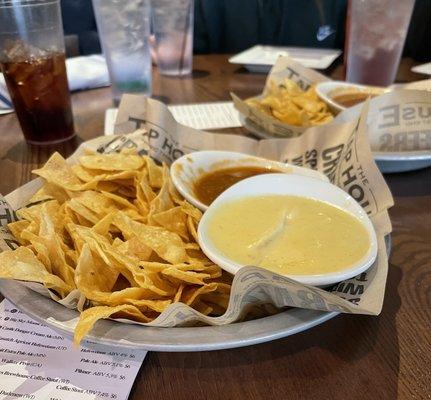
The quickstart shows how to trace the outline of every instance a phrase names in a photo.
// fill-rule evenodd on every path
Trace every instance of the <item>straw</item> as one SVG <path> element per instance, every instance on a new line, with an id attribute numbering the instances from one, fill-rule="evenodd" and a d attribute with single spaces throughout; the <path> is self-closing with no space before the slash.
<path id="1" fill-rule="evenodd" d="M 189 28 L 191 11 L 193 3 L 193 0 L 189 0 L 189 6 L 187 12 L 185 28 L 182 42 L 180 58 L 179 70 L 180 72 L 183 70 L 184 58 L 185 51 L 187 39 L 187 35 Z"/>

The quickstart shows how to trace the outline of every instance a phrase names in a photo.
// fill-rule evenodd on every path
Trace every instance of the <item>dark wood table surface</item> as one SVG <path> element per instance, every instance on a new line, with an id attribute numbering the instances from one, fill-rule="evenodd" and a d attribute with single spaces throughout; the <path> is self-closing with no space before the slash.
<path id="1" fill-rule="evenodd" d="M 431 168 L 412 172 L 385 176 L 395 198 L 395 205 L 390 211 L 393 224 L 393 245 L 383 310 L 379 317 L 341 315 L 311 330 L 283 339 L 255 346 L 221 351 L 194 353 L 148 353 L 130 395 L 130 399 L 224 399 L 380 399 L 431 399 Z M 28 146 L 23 140 L 15 114 L 0 116 L 0 170 L 3 176 L 0 182 L 0 193 L 6 194 L 31 179 L 31 170 L 44 162 L 55 149 L 67 157 L 80 142 L 103 134 L 104 110 L 112 106 L 109 88 L 73 93 L 73 108 L 78 137 L 69 143 L 48 147 Z M 195 56 L 193 76 L 183 78 L 161 77 L 154 71 L 154 96 L 167 103 L 187 103 L 228 100 L 231 90 L 244 98 L 261 92 L 266 75 L 253 74 L 240 67 L 228 64 L 226 55 Z M 426 78 L 410 71 L 413 60 L 403 59 L 396 81 L 405 82 Z M 342 69 L 339 64 L 325 73 L 336 79 L 342 78 Z"/>

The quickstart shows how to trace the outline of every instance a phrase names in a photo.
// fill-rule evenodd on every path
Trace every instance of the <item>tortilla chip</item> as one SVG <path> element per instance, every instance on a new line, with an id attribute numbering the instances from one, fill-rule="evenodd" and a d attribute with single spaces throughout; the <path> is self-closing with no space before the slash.
<path id="1" fill-rule="evenodd" d="M 134 221 L 123 213 L 119 212 L 116 216 L 113 223 L 122 231 L 124 236 L 129 239 L 135 236 L 147 246 L 153 250 L 163 259 L 173 264 L 180 263 L 186 261 L 188 257 L 181 239 L 180 236 L 163 228 L 154 226 L 150 226 Z"/>
<path id="2" fill-rule="evenodd" d="M 83 184 L 73 171 L 71 167 L 59 153 L 55 152 L 42 168 L 31 171 L 43 178 L 48 182 L 67 190 L 73 191 L 90 189 L 96 185 L 92 182 Z"/>
<path id="3" fill-rule="evenodd" d="M 45 267 L 34 254 L 31 250 L 26 247 L 19 247 L 17 249 L 0 253 L 0 278 L 7 279 L 14 279 L 24 281 L 35 282 L 43 284 L 47 287 L 56 291 L 61 297 L 64 297 L 74 289 L 65 283 L 62 279 L 55 275 L 50 274 Z"/>
<path id="4" fill-rule="evenodd" d="M 187 241 L 189 238 L 187 223 L 187 215 L 184 213 L 182 208 L 178 206 L 156 214 L 152 214 L 152 221 L 158 225 L 172 232 L 176 233 Z"/>
<path id="5" fill-rule="evenodd" d="M 50 290 L 53 298 L 63 299 L 76 289 L 81 295 L 82 304 L 90 308 L 83 312 L 76 331 L 76 340 L 81 340 L 99 318 L 124 318 L 146 323 L 152 321 L 174 302 L 183 301 L 206 315 L 222 312 L 229 298 L 229 291 L 223 285 L 230 287 L 220 268 L 207 259 L 198 246 L 196 229 L 202 213 L 183 199 L 173 185 L 168 168 L 164 165 L 159 166 L 149 157 L 138 155 L 132 150 L 107 155 L 91 152 L 78 159 L 78 164 L 70 165 L 56 152 L 43 167 L 34 171 L 46 181 L 31 199 L 32 203 L 16 212 L 20 220 L 10 224 L 10 230 L 22 246 L 16 250 L 0 254 L 0 277 L 23 280 L 43 285 Z"/>
<path id="6" fill-rule="evenodd" d="M 134 154 L 128 154 L 112 153 L 110 154 L 96 154 L 84 156 L 80 157 L 80 162 L 82 166 L 88 169 L 100 170 L 107 171 L 124 171 L 137 170 L 141 168 L 144 163 L 144 159 L 138 155 Z"/>
<path id="7" fill-rule="evenodd" d="M 110 292 L 114 286 L 118 278 L 119 273 L 116 269 L 105 263 L 100 258 L 92 254 L 89 245 L 85 244 L 82 249 L 79 257 L 77 266 L 75 270 L 75 279 L 76 287 L 89 299 L 93 299 L 91 295 L 95 292 Z"/>
<path id="8" fill-rule="evenodd" d="M 190 284 L 205 285 L 204 279 L 210 278 L 210 275 L 205 273 L 200 273 L 192 271 L 182 271 L 174 267 L 170 267 L 165 269 L 161 272 L 163 275 L 172 277 L 179 280 Z"/>
<path id="9" fill-rule="evenodd" d="M 8 224 L 7 226 L 9 230 L 10 230 L 12 234 L 18 241 L 21 245 L 28 244 L 28 241 L 24 240 L 21 236 L 22 232 L 27 228 L 29 227 L 30 223 L 29 221 L 25 220 L 18 220 L 20 221 L 13 222 Z"/>
<path id="10" fill-rule="evenodd" d="M 109 318 L 115 314 L 120 317 L 131 319 L 138 322 L 150 322 L 151 318 L 146 317 L 138 308 L 132 305 L 125 304 L 113 307 L 105 306 L 92 307 L 82 312 L 74 332 L 74 342 L 77 346 L 81 341 L 91 330 L 97 321 L 101 319 L 105 319 Z"/>
<path id="11" fill-rule="evenodd" d="M 147 157 L 146 159 L 146 163 L 148 174 L 149 183 L 152 188 L 161 188 L 163 185 L 163 172 L 161 168 L 157 166 L 153 159 L 151 157 Z"/>

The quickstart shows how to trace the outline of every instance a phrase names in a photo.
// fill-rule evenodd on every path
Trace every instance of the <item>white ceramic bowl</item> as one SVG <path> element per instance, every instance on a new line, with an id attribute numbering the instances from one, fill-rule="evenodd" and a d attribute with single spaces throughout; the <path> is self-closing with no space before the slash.
<path id="1" fill-rule="evenodd" d="M 327 81 L 316 84 L 316 92 L 320 99 L 327 103 L 331 110 L 337 113 L 342 111 L 347 108 L 332 100 L 334 96 L 346 93 L 357 92 L 365 92 L 375 96 L 380 95 L 387 92 L 391 90 L 390 88 L 368 86 L 356 84 L 340 81 Z"/>
<path id="2" fill-rule="evenodd" d="M 359 219 L 368 232 L 370 240 L 370 247 L 362 259 L 352 265 L 347 265 L 345 269 L 331 273 L 311 275 L 289 275 L 287 276 L 301 283 L 317 286 L 327 286 L 353 277 L 367 270 L 375 260 L 377 253 L 377 239 L 372 223 L 364 210 L 351 196 L 336 186 L 324 181 L 305 176 L 290 174 L 268 174 L 249 178 L 239 182 L 222 193 L 210 206 L 203 216 L 198 227 L 198 238 L 199 244 L 205 254 L 215 263 L 230 273 L 234 274 L 244 266 L 225 257 L 212 243 L 207 234 L 209 225 L 213 215 L 222 204 L 240 198 L 274 194 L 300 196 L 320 200 L 339 207 L 352 214 Z"/>
<path id="3" fill-rule="evenodd" d="M 175 187 L 184 198 L 199 209 L 205 211 L 208 207 L 197 199 L 194 192 L 194 183 L 203 173 L 220 168 L 240 167 L 252 166 L 254 167 L 259 166 L 267 168 L 271 167 L 288 174 L 294 174 L 311 177 L 317 179 L 323 180 L 327 182 L 328 178 L 322 173 L 306 168 L 295 166 L 288 164 L 248 155 L 243 153 L 222 151 L 198 151 L 183 156 L 175 161 L 172 165 L 170 171 L 172 180 Z"/>

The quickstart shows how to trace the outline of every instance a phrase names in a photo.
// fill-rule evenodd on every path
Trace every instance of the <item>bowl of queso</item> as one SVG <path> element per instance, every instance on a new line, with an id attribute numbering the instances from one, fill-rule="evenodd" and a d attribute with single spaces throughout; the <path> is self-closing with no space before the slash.
<path id="1" fill-rule="evenodd" d="M 306 176 L 290 174 L 272 174 L 252 177 L 235 184 L 220 195 L 211 205 L 203 216 L 198 227 L 198 241 L 206 256 L 227 271 L 233 274 L 245 266 L 257 266 L 296 280 L 301 283 L 317 286 L 327 286 L 355 276 L 368 269 L 377 257 L 377 240 L 373 226 L 365 211 L 349 194 L 326 181 Z"/>
<path id="2" fill-rule="evenodd" d="M 389 89 L 387 88 L 368 86 L 362 85 L 339 81 L 328 81 L 317 84 L 316 89 L 317 95 L 324 101 L 325 101 L 333 112 L 338 113 L 346 109 L 357 105 L 363 102 L 369 98 L 373 98 L 389 91 Z"/>
<path id="3" fill-rule="evenodd" d="M 243 180 L 254 176 L 278 173 L 295 174 L 328 181 L 325 175 L 313 170 L 253 156 L 237 152 L 215 151 L 198 151 L 181 157 L 172 164 L 170 171 L 173 183 L 176 188 L 185 199 L 204 212 L 215 200 L 219 196 L 231 186 Z"/>

